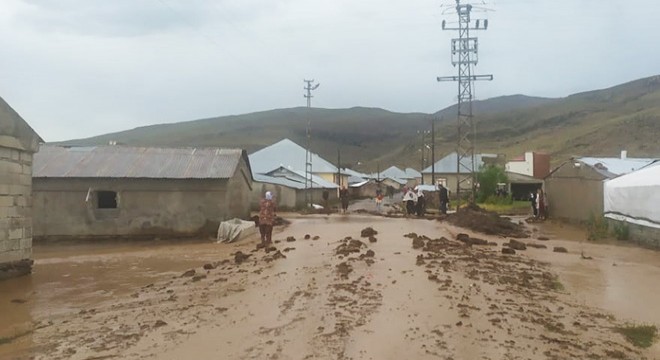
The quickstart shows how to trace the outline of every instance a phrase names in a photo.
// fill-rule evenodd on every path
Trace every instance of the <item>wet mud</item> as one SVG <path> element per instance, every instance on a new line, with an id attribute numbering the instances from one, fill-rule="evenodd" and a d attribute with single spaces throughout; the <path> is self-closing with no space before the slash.
<path id="1" fill-rule="evenodd" d="M 258 246 L 258 236 L 235 244 L 196 244 L 97 250 L 91 246 L 80 251 L 38 252 L 33 278 L 0 284 L 0 300 L 7 305 L 0 316 L 11 321 L 12 330 L 3 329 L 5 342 L 0 344 L 0 358 L 73 359 L 111 358 L 134 359 L 156 358 L 161 359 L 403 359 L 606 359 L 616 357 L 626 359 L 654 359 L 660 355 L 657 344 L 648 349 L 636 348 L 613 329 L 629 322 L 656 321 L 609 305 L 592 297 L 601 295 L 599 288 L 584 291 L 579 274 L 606 270 L 633 273 L 641 268 L 654 281 L 660 280 L 657 258 L 646 250 L 624 249 L 617 252 L 595 246 L 579 246 L 566 240 L 517 240 L 461 228 L 447 222 L 354 215 L 315 215 L 292 218 L 289 227 L 276 230 L 274 245 Z M 645 304 L 647 311 L 658 309 L 650 299 Z M 554 247 L 566 247 L 567 253 L 553 253 Z M 618 266 L 611 265 L 609 256 L 615 253 Z M 610 285 L 588 278 L 594 284 Z"/>

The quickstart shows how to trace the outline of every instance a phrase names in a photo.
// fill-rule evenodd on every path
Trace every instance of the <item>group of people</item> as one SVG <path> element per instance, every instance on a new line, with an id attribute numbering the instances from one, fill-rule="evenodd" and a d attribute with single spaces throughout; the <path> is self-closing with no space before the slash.
<path id="1" fill-rule="evenodd" d="M 413 188 L 404 187 L 403 192 L 404 193 L 403 198 L 404 208 L 407 215 L 411 215 L 424 216 L 426 209 L 426 200 L 423 191 L 417 187 Z"/>
<path id="2" fill-rule="evenodd" d="M 546 195 L 542 189 L 539 189 L 535 192 L 531 192 L 529 198 L 533 212 L 535 218 L 544 220 L 547 216 L 547 211 L 548 203 Z"/>

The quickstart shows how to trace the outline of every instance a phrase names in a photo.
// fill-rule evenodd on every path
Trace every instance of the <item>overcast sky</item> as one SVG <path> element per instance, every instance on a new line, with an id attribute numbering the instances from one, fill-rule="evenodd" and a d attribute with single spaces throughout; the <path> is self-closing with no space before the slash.
<path id="1" fill-rule="evenodd" d="M 450 40 L 456 33 L 441 30 L 441 21 L 455 22 L 455 15 L 442 13 L 453 2 L 446 0 L 0 0 L 0 94 L 47 141 L 80 138 L 152 124 L 175 122 L 303 105 L 303 78 L 314 78 L 321 83 L 313 101 L 314 107 L 345 108 L 356 106 L 379 107 L 398 112 L 434 112 L 456 101 L 456 84 L 435 82 L 438 75 L 455 75 L 449 54 Z M 495 81 L 477 83 L 477 99 L 514 94 L 555 97 L 609 86 L 660 73 L 660 3 L 656 0 L 489 0 L 484 6 L 493 11 L 474 13 L 473 18 L 489 18 L 489 31 L 479 32 L 480 60 L 476 73 L 493 74 Z"/>

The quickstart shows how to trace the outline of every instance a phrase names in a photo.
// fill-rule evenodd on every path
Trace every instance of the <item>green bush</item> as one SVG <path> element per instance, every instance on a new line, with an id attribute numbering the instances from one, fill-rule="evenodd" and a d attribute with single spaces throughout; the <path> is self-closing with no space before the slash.
<path id="1" fill-rule="evenodd" d="M 513 199 L 511 195 L 506 196 L 502 196 L 492 195 L 487 197 L 483 203 L 497 205 L 509 205 L 513 204 Z"/>
<path id="2" fill-rule="evenodd" d="M 599 240 L 604 239 L 608 237 L 608 224 L 603 216 L 595 216 L 593 212 L 589 214 L 589 218 L 587 222 L 588 240 Z"/>
<path id="3" fill-rule="evenodd" d="M 496 196 L 497 186 L 498 183 L 508 183 L 508 179 L 506 175 L 505 171 L 502 167 L 491 165 L 482 168 L 477 175 L 477 180 L 479 184 L 479 190 L 477 196 L 477 202 L 484 203 L 490 196 Z"/>
<path id="4" fill-rule="evenodd" d="M 629 227 L 626 221 L 622 222 L 616 222 L 613 226 L 613 233 L 616 239 L 622 241 L 628 241 L 629 239 Z"/>

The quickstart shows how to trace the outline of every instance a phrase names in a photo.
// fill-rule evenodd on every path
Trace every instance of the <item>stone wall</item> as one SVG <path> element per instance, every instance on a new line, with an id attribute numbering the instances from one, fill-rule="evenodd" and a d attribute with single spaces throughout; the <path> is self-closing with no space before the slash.
<path id="1" fill-rule="evenodd" d="M 32 263 L 32 215 L 31 211 L 32 199 L 31 193 L 32 179 L 32 154 L 28 152 L 0 146 L 0 279 L 30 272 Z"/>
<path id="2" fill-rule="evenodd" d="M 627 222 L 624 222 L 612 219 L 606 219 L 610 230 L 613 234 L 615 227 L 627 227 L 629 236 L 627 240 L 636 243 L 644 247 L 652 248 L 658 250 L 660 249 L 660 229 Z"/>

